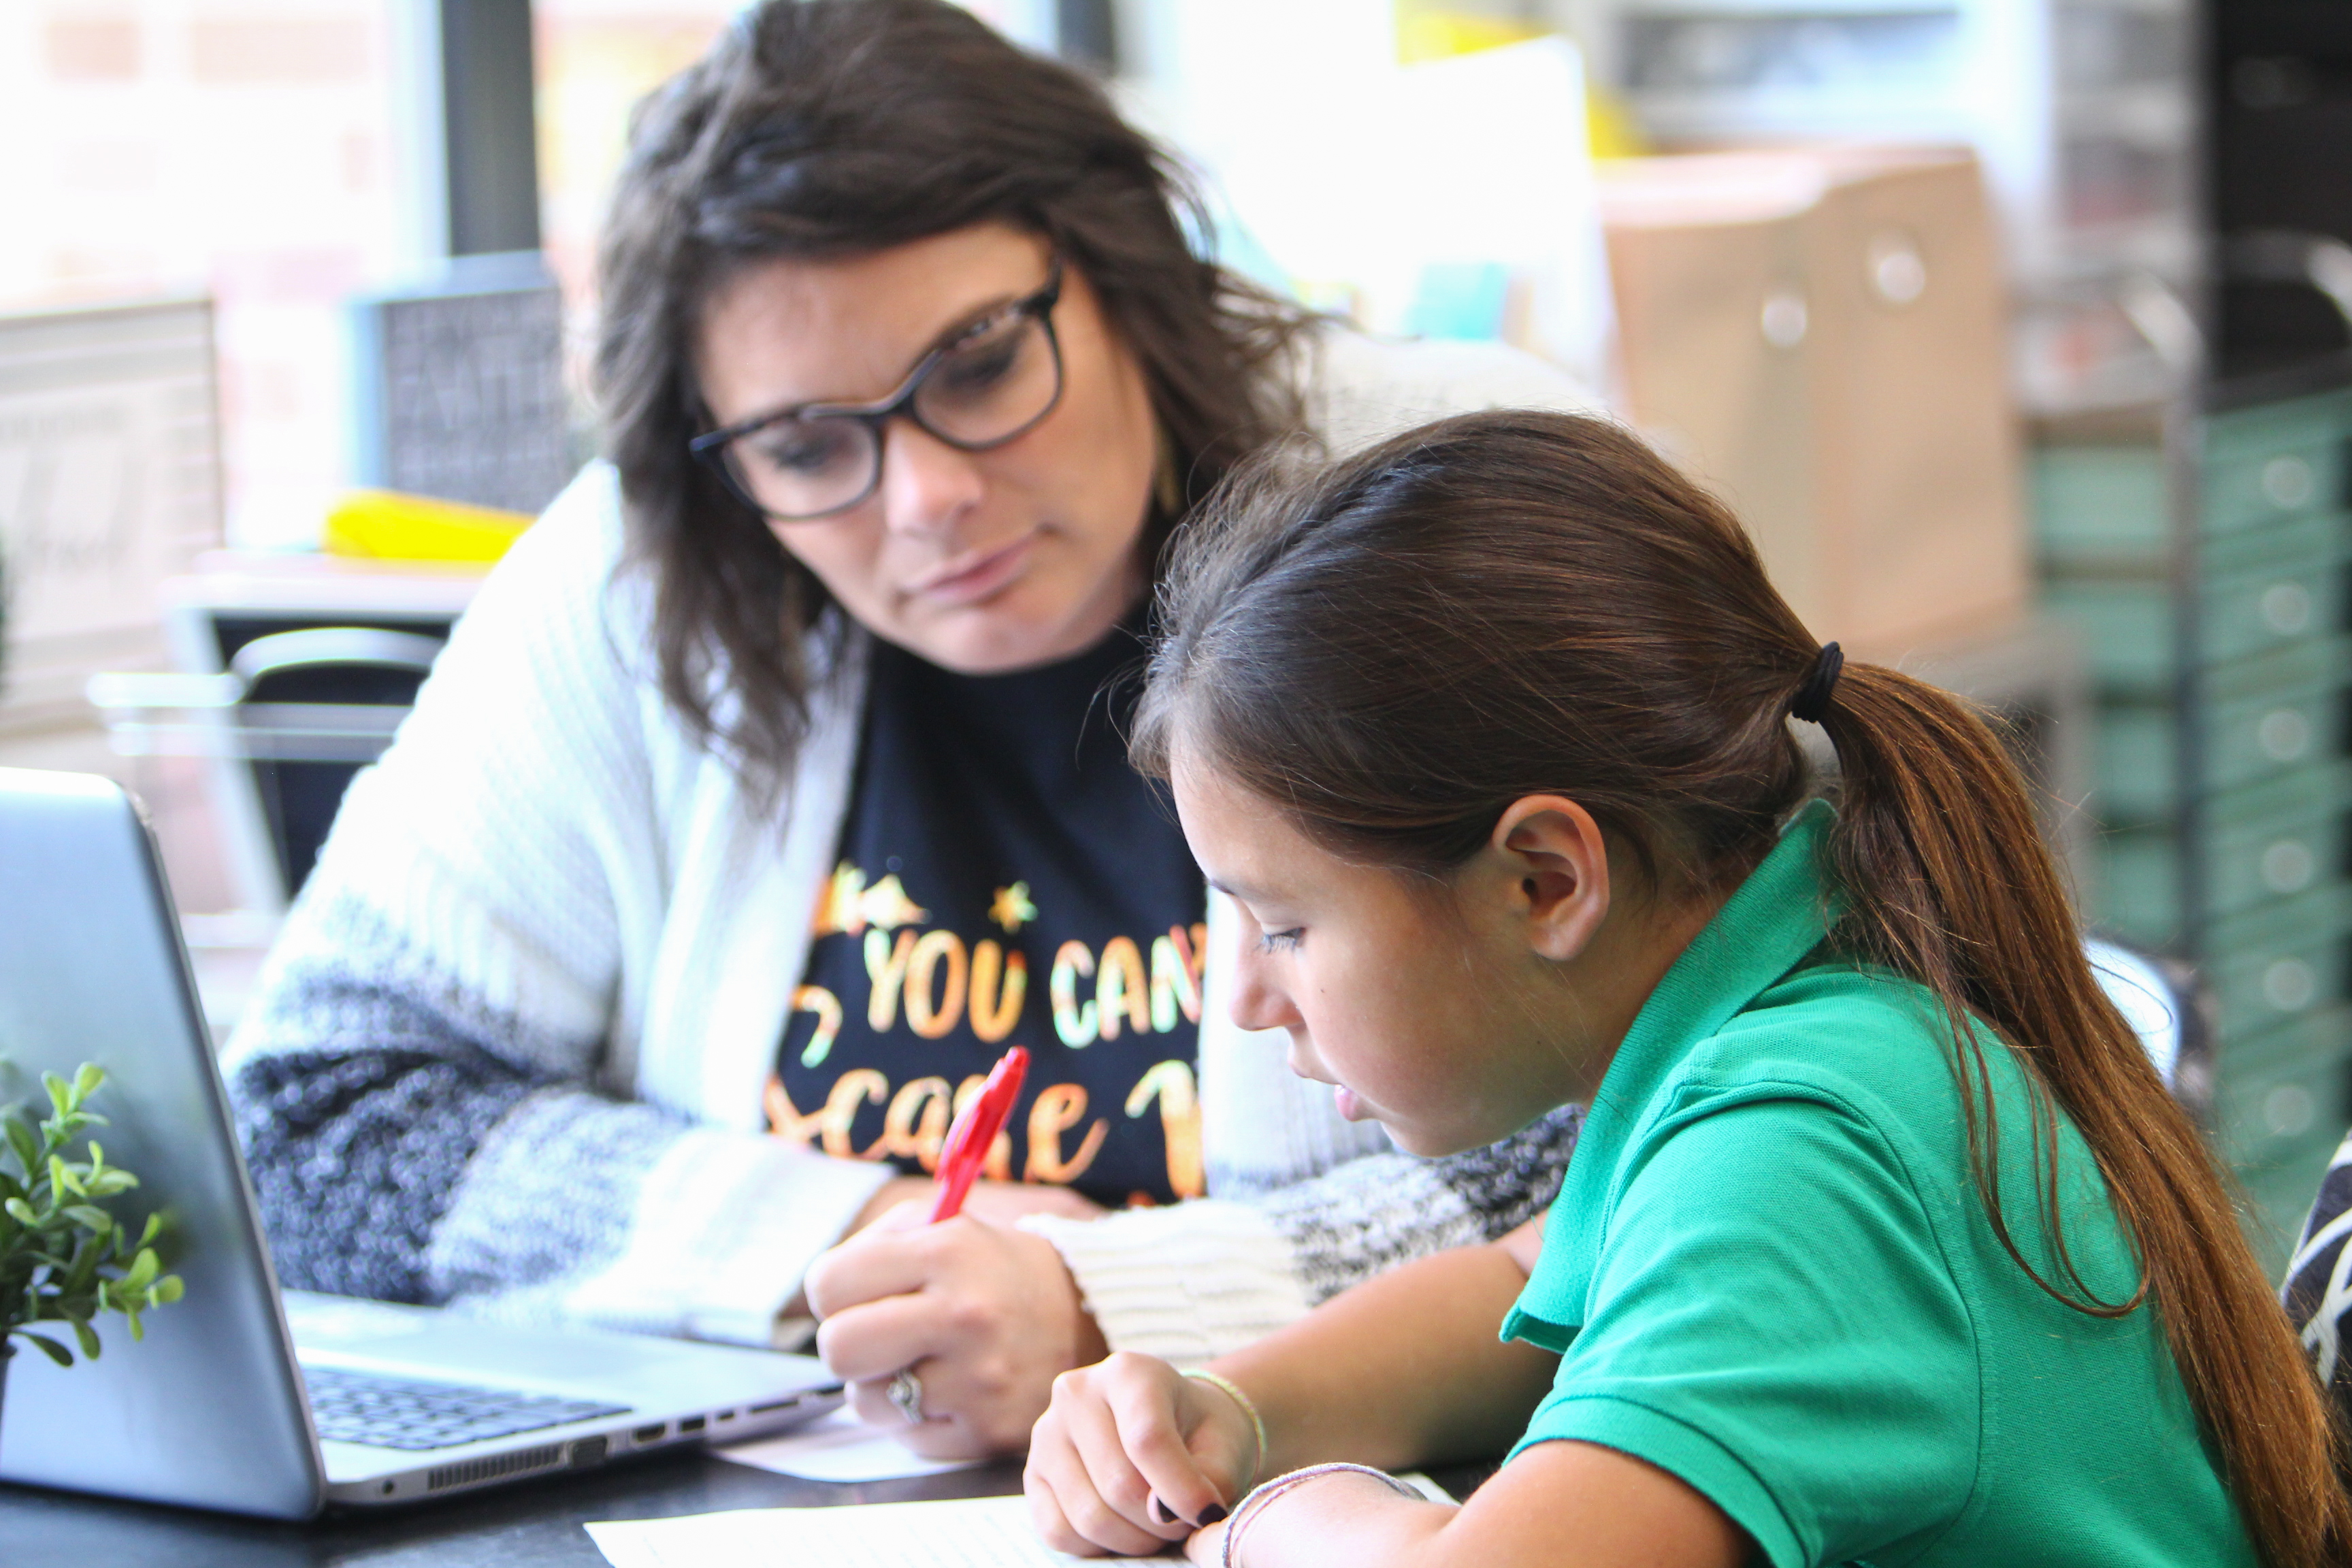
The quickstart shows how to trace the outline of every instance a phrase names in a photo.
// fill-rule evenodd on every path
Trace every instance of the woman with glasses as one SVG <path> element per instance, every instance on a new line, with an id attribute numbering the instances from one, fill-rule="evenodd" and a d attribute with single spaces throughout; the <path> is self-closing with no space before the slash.
<path id="1" fill-rule="evenodd" d="M 937 0 L 770 0 L 640 110 L 604 241 L 596 376 L 607 459 L 586 469 L 488 581 L 383 763 L 355 782 L 227 1064 L 281 1275 L 289 1286 L 766 1344 L 821 1316 L 817 1343 L 866 1413 L 932 1454 L 1017 1449 L 1059 1372 L 1121 1348 L 1201 1359 L 1245 1344 L 1343 1287 L 1430 1250 L 1499 1237 L 1549 1201 L 1577 1123 L 1562 1111 L 1507 1143 L 1438 1162 L 1409 1161 L 1286 1072 L 1282 1042 L 1232 1027 L 1223 925 L 1166 805 L 1126 765 L 1121 732 L 1161 547 L 1218 480 L 1253 450 L 1296 432 L 1341 447 L 1460 407 L 1583 401 L 1557 373 L 1498 348 L 1380 345 L 1305 316 L 1197 256 L 1184 224 L 1200 216 L 1161 155 L 1080 75 L 1020 51 Z M 951 1114 L 1003 1049 L 1030 1050 L 1029 1083 L 961 1220 L 911 1224 Z"/>

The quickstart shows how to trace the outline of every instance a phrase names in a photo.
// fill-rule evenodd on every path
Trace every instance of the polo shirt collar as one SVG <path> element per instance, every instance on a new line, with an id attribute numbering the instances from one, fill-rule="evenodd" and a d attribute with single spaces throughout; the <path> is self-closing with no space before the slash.
<path id="1" fill-rule="evenodd" d="M 1654 1098 L 1693 1047 L 1712 1036 L 1803 960 L 1825 937 L 1833 914 L 1825 872 L 1825 841 L 1835 812 L 1817 799 L 1797 813 L 1774 847 L 1671 966 L 1632 1024 L 1593 1098 L 1560 1191 L 1547 1221 L 1545 1243 L 1530 1281 L 1504 1323 L 1504 1339 L 1522 1338 L 1559 1352 L 1580 1326 L 1593 1267 L 1609 1218 L 1607 1207 L 1619 1160 Z"/>

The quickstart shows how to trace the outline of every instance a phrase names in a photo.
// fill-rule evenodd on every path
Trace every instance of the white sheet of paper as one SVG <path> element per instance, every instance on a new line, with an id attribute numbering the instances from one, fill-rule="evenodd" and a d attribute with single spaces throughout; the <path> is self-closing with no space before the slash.
<path id="1" fill-rule="evenodd" d="M 919 1457 L 891 1438 L 884 1429 L 866 1424 L 845 1408 L 786 1434 L 712 1450 L 718 1457 L 754 1468 L 808 1479 L 842 1483 L 928 1476 L 970 1468 L 978 1461 L 935 1460 Z"/>
<path id="2" fill-rule="evenodd" d="M 818 1508 L 740 1510 L 658 1521 L 592 1523 L 584 1526 L 613 1568 L 1055 1568 L 1082 1561 L 1053 1552 L 1041 1542 L 1029 1520 L 1024 1498 L 1013 1497 Z M 1087 1559 L 1089 1565 L 1145 1564 L 1166 1568 L 1172 1559 Z"/>
<path id="3" fill-rule="evenodd" d="M 1047 1549 L 1034 1532 L 1024 1497 L 1013 1496 L 956 1500 L 739 1510 L 663 1520 L 588 1523 L 584 1527 L 613 1568 L 1057 1568 L 1081 1561 Z M 1150 1564 L 1164 1568 L 1174 1559 L 1164 1556 L 1147 1559 L 1085 1559 L 1090 1568 Z M 1402 1477 L 1434 1500 L 1452 1500 L 1424 1476 Z"/>

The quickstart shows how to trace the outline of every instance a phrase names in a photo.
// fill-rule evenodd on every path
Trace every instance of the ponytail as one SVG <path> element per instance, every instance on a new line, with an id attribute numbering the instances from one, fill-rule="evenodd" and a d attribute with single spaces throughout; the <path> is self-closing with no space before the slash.
<path id="1" fill-rule="evenodd" d="M 1442 876 L 1476 853 L 1508 805 L 1534 793 L 1570 793 L 1635 858 L 1663 897 L 1727 892 L 1754 868 L 1815 785 L 1788 718 L 1818 721 L 1837 752 L 1839 817 L 1828 850 L 1846 902 L 1833 941 L 1931 989 L 1948 1015 L 1972 1174 L 2001 1245 L 2039 1287 L 2074 1310 L 2106 1319 L 2152 1306 L 2257 1551 L 2275 1568 L 2320 1568 L 2352 1551 L 2352 1505 L 2336 1481 L 2337 1436 L 2326 1402 L 2252 1256 L 2201 1139 L 2091 973 L 2066 892 L 2041 839 L 2025 786 L 1992 730 L 1968 706 L 1925 683 L 1821 647 L 1769 583 L 1750 540 L 1728 512 L 1621 428 L 1599 420 L 1498 410 L 1438 422 L 1321 470 L 1289 472 L 1277 454 L 1233 484 L 1178 541 L 1132 748 L 1139 766 L 1164 776 L 1177 734 L 1318 841 L 1355 858 Z M 2059 1218 L 2061 1118 L 2073 1121 L 2097 1163 L 2141 1276 L 2121 1299 L 2103 1298 L 2077 1268 Z M 2000 1190 L 2001 1137 L 2025 1137 L 2048 1255 L 2038 1266 L 2011 1233 Z M 1999 1125 L 1986 1033 L 2016 1055 L 2029 1087 L 2029 1126 Z"/>
<path id="2" fill-rule="evenodd" d="M 1973 1173 L 1995 1232 L 2020 1268 L 2066 1305 L 2094 1317 L 2116 1318 L 2153 1300 L 2192 1405 L 2214 1444 L 2244 1521 L 2266 1561 L 2281 1568 L 2340 1562 L 2352 1543 L 2352 1506 L 2336 1479 L 2337 1436 L 2329 1407 L 2243 1237 L 2231 1204 L 2196 1131 L 2089 970 L 2063 886 L 2038 834 L 2027 793 L 1990 728 L 1950 695 L 1888 668 L 1850 665 L 1821 721 L 1839 755 L 1841 814 L 1831 840 L 1837 878 L 1850 902 L 1843 935 L 1866 957 L 1929 985 L 1951 1016 L 1954 1060 Z M 2055 1101 L 2090 1147 L 2143 1269 L 2137 1289 L 2124 1300 L 2101 1300 L 2075 1268 L 2059 1217 Z M 2055 1268 L 2038 1271 L 2012 1237 L 1999 1189 L 1999 1137 L 1982 1037 L 1967 1016 L 1986 1023 L 2029 1068 L 2036 1197 Z"/>

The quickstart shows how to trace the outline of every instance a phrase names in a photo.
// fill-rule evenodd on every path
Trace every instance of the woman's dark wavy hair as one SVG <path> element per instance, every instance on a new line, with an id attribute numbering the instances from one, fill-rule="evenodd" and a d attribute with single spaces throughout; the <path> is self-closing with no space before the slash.
<path id="1" fill-rule="evenodd" d="M 766 523 L 688 457 L 688 441 L 709 426 L 691 364 L 702 311 L 741 269 L 778 258 L 824 259 L 871 252 L 979 224 L 1002 223 L 1045 237 L 1093 286 L 1113 331 L 1141 365 L 1172 467 L 1176 505 L 1155 499 L 1145 545 L 1156 554 L 1179 519 L 1246 455 L 1297 423 L 1297 405 L 1277 369 L 1305 318 L 1194 253 L 1183 221 L 1206 237 L 1206 214 L 1170 157 L 1120 119 L 1099 86 L 1066 66 L 1023 51 L 945 0 L 769 0 L 744 16 L 702 58 L 639 105 L 599 256 L 602 319 L 593 372 L 607 454 L 619 471 L 631 562 L 651 572 L 661 689 L 686 723 L 764 790 L 781 784 L 807 727 L 810 696 L 847 625 L 815 576 L 781 547 Z"/>

